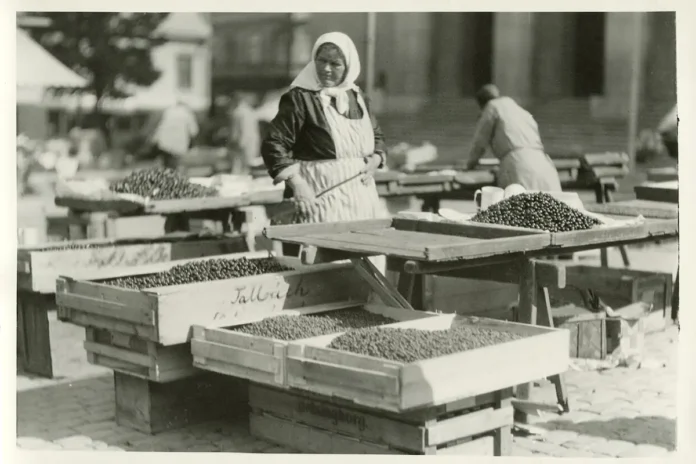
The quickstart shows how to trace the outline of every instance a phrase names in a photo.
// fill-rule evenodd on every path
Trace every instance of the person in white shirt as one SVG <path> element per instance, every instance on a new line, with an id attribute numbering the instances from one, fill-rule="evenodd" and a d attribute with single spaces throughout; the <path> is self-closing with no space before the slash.
<path id="1" fill-rule="evenodd" d="M 230 106 L 228 111 L 229 121 L 228 158 L 231 165 L 232 174 L 247 174 L 251 167 L 264 163 L 260 157 L 260 152 L 261 140 L 259 128 L 259 120 L 254 110 L 248 102 L 244 95 L 236 93 L 232 97 Z"/>
<path id="2" fill-rule="evenodd" d="M 199 127 L 194 113 L 181 99 L 177 99 L 176 103 L 165 110 L 153 136 L 153 142 L 155 147 L 156 155 L 165 168 L 178 169 L 181 158 L 187 154 L 191 147 L 193 141 L 199 132 Z"/>
<path id="3" fill-rule="evenodd" d="M 553 162 L 545 152 L 541 139 L 538 126 L 532 115 L 509 97 L 502 96 L 496 85 L 488 84 L 480 89 L 476 95 L 476 99 L 481 111 L 468 157 L 467 169 L 475 169 L 488 147 L 501 162 L 497 177 L 498 186 L 504 188 L 512 184 L 520 184 L 528 190 L 553 191 L 561 191 L 561 183 Z"/>

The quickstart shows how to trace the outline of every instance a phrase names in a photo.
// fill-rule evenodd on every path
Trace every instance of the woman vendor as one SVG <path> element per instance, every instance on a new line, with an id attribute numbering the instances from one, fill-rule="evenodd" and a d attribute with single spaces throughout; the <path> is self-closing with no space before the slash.
<path id="1" fill-rule="evenodd" d="M 262 156 L 269 173 L 276 183 L 285 182 L 285 198 L 292 198 L 302 205 L 303 214 L 295 216 L 294 223 L 313 223 L 371 219 L 388 216 L 380 201 L 372 174 L 385 163 L 385 146 L 382 133 L 355 81 L 361 72 L 360 61 L 355 45 L 347 35 L 337 32 L 321 35 L 314 45 L 312 53 L 313 59 L 301 72 L 293 82 L 290 90 L 281 97 L 278 113 L 271 123 L 269 132 L 261 147 Z M 317 194 L 359 173 L 363 174 L 316 199 Z M 299 247 L 283 246 L 284 254 L 297 255 Z"/>
<path id="2" fill-rule="evenodd" d="M 468 159 L 468 169 L 474 169 L 488 147 L 500 161 L 498 175 L 498 186 L 504 188 L 512 184 L 520 184 L 528 190 L 547 191 L 561 191 L 560 179 L 553 163 L 544 150 L 537 124 L 532 115 L 510 98 L 502 96 L 496 86 L 489 84 L 479 90 L 475 97 L 482 112 L 478 121 Z"/>

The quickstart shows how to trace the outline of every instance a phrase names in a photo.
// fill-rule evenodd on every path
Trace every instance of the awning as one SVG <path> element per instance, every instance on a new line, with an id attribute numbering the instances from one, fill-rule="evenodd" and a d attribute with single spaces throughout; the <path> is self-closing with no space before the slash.
<path id="1" fill-rule="evenodd" d="M 17 70 L 16 74 L 17 80 L 17 97 L 18 103 L 39 103 L 43 97 L 44 91 L 50 87 L 78 87 L 86 85 L 87 81 L 76 73 L 64 65 L 30 37 L 24 30 L 16 29 Z"/>

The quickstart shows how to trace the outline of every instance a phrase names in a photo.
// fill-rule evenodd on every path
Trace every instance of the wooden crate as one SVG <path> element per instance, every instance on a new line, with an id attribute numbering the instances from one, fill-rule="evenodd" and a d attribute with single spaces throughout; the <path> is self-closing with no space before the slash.
<path id="1" fill-rule="evenodd" d="M 166 217 L 159 215 L 152 215 L 125 217 L 114 217 L 106 213 L 77 213 L 71 210 L 68 215 L 68 236 L 70 240 L 93 239 L 102 239 L 106 238 L 115 239 L 151 237 L 159 237 L 165 234 L 165 227 Z"/>
<path id="2" fill-rule="evenodd" d="M 594 313 L 586 309 L 571 305 L 566 305 L 559 308 L 553 308 L 552 313 L 554 325 L 556 328 L 568 330 L 570 335 L 569 350 L 570 357 L 584 359 L 597 359 L 602 360 L 606 358 L 608 353 L 607 344 L 607 323 L 604 313 Z"/>
<path id="3" fill-rule="evenodd" d="M 231 331 L 224 328 L 208 328 L 201 326 L 194 326 L 190 349 L 193 354 L 193 365 L 201 369 L 251 380 L 255 382 L 282 387 L 287 386 L 286 354 L 289 342 Z M 355 309 L 362 309 L 389 317 L 399 321 L 408 321 L 437 316 L 433 313 L 374 305 L 357 306 Z M 286 312 L 295 315 L 322 312 L 334 309 L 341 309 L 342 305 L 334 305 L 335 307 L 322 306 Z M 386 325 L 390 327 L 399 327 L 398 323 Z M 301 339 L 294 342 L 301 343 Z"/>
<path id="4" fill-rule="evenodd" d="M 54 365 L 51 351 L 48 312 L 55 309 L 55 300 L 53 295 L 26 291 L 18 289 L 17 294 L 17 366 L 21 371 L 46 378 L 54 378 Z"/>
<path id="5" fill-rule="evenodd" d="M 520 287 L 516 284 L 511 284 L 470 279 L 425 275 L 425 309 L 432 311 L 436 310 L 446 312 L 455 311 L 459 314 L 484 316 L 489 313 L 496 313 L 507 309 L 510 304 L 517 301 Z"/>
<path id="6" fill-rule="evenodd" d="M 18 288 L 40 293 L 55 293 L 56 281 L 60 275 L 68 274 L 78 271 L 83 274 L 96 269 L 126 267 L 242 252 L 248 251 L 244 236 L 232 235 L 208 237 L 200 237 L 177 234 L 152 239 L 146 238 L 115 240 L 91 239 L 66 242 L 53 242 L 17 248 L 17 270 Z M 98 245 L 98 247 L 77 249 L 60 249 L 66 245 Z"/>
<path id="7" fill-rule="evenodd" d="M 114 372 L 115 418 L 118 425 L 131 428 L 147 434 L 155 434 L 211 420 L 244 416 L 248 414 L 248 383 L 241 380 L 209 373 L 202 376 L 183 379 L 164 384 L 153 382 L 118 372 Z"/>
<path id="8" fill-rule="evenodd" d="M 289 344 L 286 362 L 289 387 L 325 395 L 340 397 L 358 404 L 388 411 L 399 412 L 429 406 L 439 405 L 551 376 L 565 371 L 569 364 L 568 349 L 569 338 L 568 331 L 493 320 L 450 314 L 403 323 L 399 325 L 424 330 L 441 330 L 463 325 L 515 332 L 524 337 L 510 342 L 408 364 L 360 355 L 326 348 L 336 335 L 325 336 Z"/>
<path id="9" fill-rule="evenodd" d="M 622 268 L 609 268 L 596 266 L 569 264 L 566 268 L 566 278 L 567 284 L 565 289 L 549 289 L 551 296 L 557 300 L 581 306 L 585 304 L 579 289 L 590 289 L 598 295 L 606 304 L 615 309 L 621 308 L 640 301 L 653 304 L 652 311 L 659 311 L 665 313 L 665 317 L 668 317 L 667 310 L 671 305 L 673 281 L 671 274 Z"/>
<path id="10" fill-rule="evenodd" d="M 635 194 L 637 199 L 678 204 L 679 200 L 678 180 L 673 181 L 646 183 L 634 187 Z"/>
<path id="11" fill-rule="evenodd" d="M 55 283 L 60 274 L 76 272 L 91 274 L 98 271 L 104 273 L 123 273 L 122 267 L 133 266 L 143 263 L 161 262 L 242 250 L 246 247 L 243 237 L 235 236 L 208 238 L 197 238 L 177 236 L 162 238 L 151 243 L 144 239 L 111 241 L 97 240 L 76 241 L 69 244 L 103 244 L 111 246 L 81 249 L 58 249 L 65 243 L 51 243 L 19 248 L 17 255 L 17 334 L 18 365 L 27 373 L 51 378 L 55 375 L 50 344 L 51 337 L 47 312 L 56 309 L 55 294 Z M 59 318 L 63 319 L 60 309 Z"/>
<path id="12" fill-rule="evenodd" d="M 368 408 L 361 408 L 336 398 L 293 391 L 285 391 L 249 384 L 250 424 L 251 435 L 303 452 L 329 454 L 388 454 L 502 456 L 510 454 L 512 438 L 510 433 L 513 422 L 513 412 L 510 400 L 512 393 L 511 388 L 485 394 L 437 407 L 432 407 L 404 414 L 391 414 Z"/>
<path id="13" fill-rule="evenodd" d="M 62 317 L 77 325 L 88 327 L 102 328 L 152 341 L 165 346 L 188 343 L 191 333 L 191 326 L 222 327 L 252 322 L 281 313 L 286 310 L 335 303 L 348 303 L 359 304 L 367 302 L 372 291 L 350 263 L 335 263 L 304 267 L 297 259 L 279 257 L 278 260 L 295 270 L 234 279 L 203 282 L 142 290 L 125 289 L 100 283 L 104 276 L 94 273 L 89 280 L 63 276 L 58 280 L 56 298 Z M 167 270 L 177 263 L 164 263 L 124 271 L 122 275 L 140 275 Z M 115 272 L 110 272 L 106 277 L 113 278 Z M 239 257 L 232 255 L 223 257 Z"/>
<path id="14" fill-rule="evenodd" d="M 92 364 L 104 367 L 135 377 L 159 383 L 164 383 L 201 374 L 203 372 L 193 367 L 193 362 L 189 343 L 169 346 L 162 345 L 130 335 L 109 330 L 87 327 L 84 345 L 88 361 Z"/>

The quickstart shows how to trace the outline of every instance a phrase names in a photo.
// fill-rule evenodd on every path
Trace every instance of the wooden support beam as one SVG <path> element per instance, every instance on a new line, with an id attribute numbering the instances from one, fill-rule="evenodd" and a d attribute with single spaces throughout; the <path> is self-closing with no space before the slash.
<path id="1" fill-rule="evenodd" d="M 408 309 L 414 309 L 411 305 L 387 279 L 379 271 L 367 258 L 360 258 L 351 260 L 360 276 L 365 280 L 380 298 L 385 305 L 390 306 Z"/>
<path id="2" fill-rule="evenodd" d="M 312 246 L 303 246 L 300 253 L 301 262 L 306 265 L 319 264 L 359 258 L 363 256 L 357 254 L 343 251 L 323 248 L 319 248 Z"/>
<path id="3" fill-rule="evenodd" d="M 468 267 L 456 270 L 432 273 L 435 275 L 445 277 L 470 279 L 488 281 L 503 283 L 518 283 L 521 264 L 518 260 L 510 263 L 506 263 Z"/>

